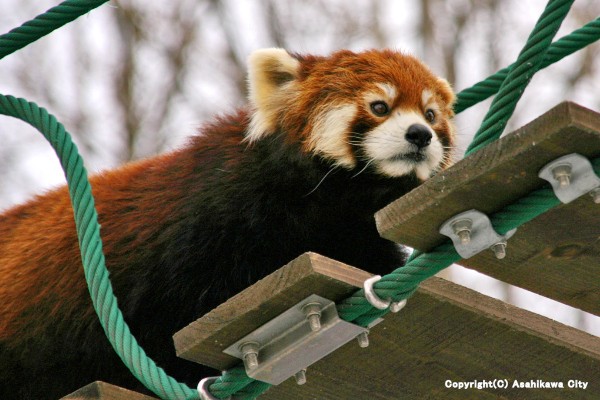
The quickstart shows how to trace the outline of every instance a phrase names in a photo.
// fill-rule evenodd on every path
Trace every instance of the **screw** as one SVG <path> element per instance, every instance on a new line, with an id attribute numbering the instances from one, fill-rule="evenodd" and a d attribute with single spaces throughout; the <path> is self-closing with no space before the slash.
<path id="1" fill-rule="evenodd" d="M 369 344 L 368 331 L 367 331 L 360 333 L 357 337 L 358 343 L 361 348 L 365 348 L 369 346 Z"/>
<path id="2" fill-rule="evenodd" d="M 553 168 L 552 171 L 553 176 L 559 183 L 559 188 L 565 188 L 570 185 L 571 171 L 571 164 L 562 164 L 564 165 L 559 165 Z"/>
<path id="3" fill-rule="evenodd" d="M 303 385 L 307 382 L 306 373 L 306 369 L 302 369 L 295 374 L 295 379 L 297 384 L 299 385 Z"/>
<path id="4" fill-rule="evenodd" d="M 454 232 L 459 238 L 462 245 L 466 245 L 470 243 L 471 238 L 471 234 L 472 222 L 470 219 L 462 219 L 457 221 L 452 224 L 452 228 Z"/>
<path id="5" fill-rule="evenodd" d="M 318 332 L 321 328 L 321 314 L 322 304 L 314 302 L 316 303 L 309 303 L 303 306 L 302 309 L 308 320 L 310 327 L 313 332 Z"/>
<path id="6" fill-rule="evenodd" d="M 505 242 L 499 242 L 490 247 L 492 248 L 491 249 L 494 253 L 497 259 L 504 259 L 506 256 L 506 249 L 507 243 Z"/>
<path id="7" fill-rule="evenodd" d="M 600 186 L 599 188 L 593 189 L 590 193 L 591 197 L 592 196 L 594 203 L 599 204 L 600 204 Z"/>
<path id="8" fill-rule="evenodd" d="M 255 342 L 248 342 L 241 345 L 240 347 L 243 357 L 244 365 L 247 370 L 252 370 L 257 368 L 259 364 L 258 358 L 259 348 L 259 343 Z"/>

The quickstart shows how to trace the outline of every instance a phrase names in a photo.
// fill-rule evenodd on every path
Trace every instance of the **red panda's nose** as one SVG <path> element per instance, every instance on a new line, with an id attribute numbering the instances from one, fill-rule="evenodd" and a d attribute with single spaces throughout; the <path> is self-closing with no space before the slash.
<path id="1" fill-rule="evenodd" d="M 427 146 L 431 143 L 432 135 L 430 129 L 423 125 L 419 124 L 412 124 L 408 129 L 405 136 L 406 140 L 410 143 L 416 145 L 419 149 L 423 148 Z"/>

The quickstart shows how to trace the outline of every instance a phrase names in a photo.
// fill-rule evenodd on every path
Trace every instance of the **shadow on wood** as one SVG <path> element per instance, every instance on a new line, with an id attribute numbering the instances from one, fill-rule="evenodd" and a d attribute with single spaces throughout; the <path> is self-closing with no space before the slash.
<path id="1" fill-rule="evenodd" d="M 600 341 L 593 336 L 438 278 L 432 278 L 425 282 L 400 313 L 387 315 L 382 323 L 371 330 L 369 348 L 360 348 L 354 340 L 308 368 L 306 385 L 298 386 L 292 378 L 267 391 L 260 399 L 379 399 L 384 400 L 437 398 L 452 399 L 476 398 L 481 399 L 521 399 L 533 396 L 537 399 L 596 399 L 600 393 Z M 228 301 L 175 335 L 176 348 L 185 358 L 217 368 L 227 368 L 240 363 L 237 359 L 221 354 L 222 349 L 258 327 L 313 292 L 333 300 L 339 300 L 355 289 L 369 274 L 310 252 L 300 257 Z M 446 382 L 481 380 L 507 379 L 511 386 L 514 380 L 523 381 L 538 380 L 563 382 L 566 389 L 569 380 L 576 379 L 589 382 L 588 389 L 538 390 L 516 389 L 504 390 L 482 389 L 461 390 L 446 388 Z"/>

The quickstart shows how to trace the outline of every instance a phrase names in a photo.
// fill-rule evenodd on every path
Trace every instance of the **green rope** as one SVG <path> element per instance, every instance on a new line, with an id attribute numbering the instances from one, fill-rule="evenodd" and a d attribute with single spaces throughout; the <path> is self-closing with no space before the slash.
<path id="1" fill-rule="evenodd" d="M 547 67 L 600 39 L 600 18 L 597 18 L 584 26 L 563 37 L 552 44 L 548 49 L 541 63 L 540 70 Z M 498 92 L 498 91 L 514 64 L 511 64 L 473 86 L 463 90 L 457 94 L 457 101 L 453 109 L 457 114 L 485 100 Z"/>
<path id="2" fill-rule="evenodd" d="M 468 151 L 473 152 L 495 140 L 500 136 L 524 89 L 541 65 L 543 58 L 551 44 L 552 39 L 566 16 L 574 0 L 550 0 L 535 26 L 517 60 L 510 69 Z M 379 297 L 400 300 L 408 298 L 415 290 L 419 283 L 435 274 L 460 259 L 449 239 L 446 242 L 427 253 L 417 253 L 409 259 L 405 265 L 386 275 L 378 282 L 374 284 L 374 291 Z M 518 202 L 516 208 L 510 208 L 490 218 L 494 226 L 501 224 L 512 226 L 512 229 L 557 205 L 558 201 L 550 190 L 551 198 L 540 196 L 535 192 Z M 364 326 L 383 313 L 373 308 L 364 296 L 364 292 L 360 290 L 337 305 L 341 319 L 351 322 L 355 321 Z M 521 208 L 533 203 L 534 207 Z"/>
<path id="3" fill-rule="evenodd" d="M 246 372 L 243 366 L 240 365 L 224 372 L 223 375 L 210 385 L 209 390 L 214 397 L 221 398 L 226 398 L 233 394 L 243 390 L 248 390 L 245 388 L 256 381 L 247 376 Z"/>
<path id="4" fill-rule="evenodd" d="M 378 282 L 374 284 L 374 291 L 381 298 L 392 298 L 395 302 L 411 296 L 421 282 L 461 259 L 450 240 L 446 241 L 427 253 L 421 253 L 401 267 L 386 275 Z M 560 204 L 551 188 L 545 187 L 533 192 L 490 216 L 493 227 L 498 233 L 503 234 L 528 222 Z M 342 319 L 365 326 L 385 313 L 370 306 L 364 297 L 363 291 L 359 290 L 350 297 L 338 304 L 338 311 Z M 596 158 L 593 162 L 595 172 L 600 175 L 600 158 Z"/>
<path id="5" fill-rule="evenodd" d="M 66 175 L 72 202 L 85 273 L 94 306 L 109 340 L 123 361 L 137 378 L 153 392 L 165 399 L 198 399 L 197 392 L 167 376 L 141 349 L 124 321 L 114 296 L 105 265 L 94 202 L 83 163 L 65 128 L 43 109 L 22 99 L 0 95 L 0 113 L 21 119 L 40 130 L 56 151 Z M 553 63 L 600 38 L 600 22 L 596 20 L 551 45 L 551 41 L 574 0 L 551 0 L 545 10 L 515 63 L 476 85 L 459 93 L 455 109 L 457 113 L 498 92 L 496 97 L 469 151 L 474 151 L 494 140 L 500 135 L 522 92 L 536 71 Z M 428 253 L 414 252 L 404 266 L 383 277 L 373 286 L 377 296 L 399 300 L 411 297 L 419 283 L 460 259 L 448 240 Z M 99 1 L 72 0 L 67 1 L 0 37 L 0 59 L 105 2 Z M 534 192 L 490 217 L 495 230 L 502 233 L 527 222 L 559 204 L 549 187 Z M 248 378 L 242 366 L 227 371 L 209 387 L 211 392 L 218 399 L 235 394 L 236 399 L 253 399 L 268 389 L 271 385 Z M 388 312 L 375 309 L 369 305 L 360 290 L 337 306 L 342 318 L 363 326 Z M 594 170 L 600 174 L 600 158 L 593 160 Z"/>
<path id="6" fill-rule="evenodd" d="M 525 45 L 501 86 L 488 111 L 479 129 L 475 134 L 473 140 L 467 150 L 466 155 L 473 153 L 499 138 L 524 91 L 535 73 L 540 69 L 542 61 L 555 35 L 568 12 L 574 0 L 550 0 L 535 26 Z"/>
<path id="7" fill-rule="evenodd" d="M 109 0 L 67 0 L 42 14 L 1 36 L 0 37 L 0 59 L 22 48 L 57 29 L 94 9 Z"/>
<path id="8" fill-rule="evenodd" d="M 77 232 L 86 279 L 94 307 L 109 341 L 128 368 L 146 387 L 164 399 L 199 399 L 197 391 L 193 390 L 170 377 L 147 356 L 131 333 L 117 304 L 109 278 L 109 274 L 106 268 L 95 207 L 85 167 L 76 147 L 64 126 L 44 109 L 26 100 L 0 94 L 0 114 L 17 118 L 30 124 L 42 133 L 52 146 L 59 158 L 66 177 L 74 213 Z"/>

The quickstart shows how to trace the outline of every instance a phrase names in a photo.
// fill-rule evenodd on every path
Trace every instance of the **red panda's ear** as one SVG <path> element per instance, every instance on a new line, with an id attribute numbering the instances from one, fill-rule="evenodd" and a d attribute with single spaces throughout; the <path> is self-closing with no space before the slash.
<path id="1" fill-rule="evenodd" d="M 294 91 L 292 83 L 298 76 L 301 63 L 284 49 L 274 48 L 256 50 L 249 56 L 248 67 L 249 100 L 253 110 L 252 121 L 247 136 L 248 141 L 253 141 L 275 131 L 278 116 L 285 106 Z"/>
<path id="2" fill-rule="evenodd" d="M 454 104 L 456 99 L 454 92 L 449 82 L 442 78 L 438 78 L 438 86 L 439 84 L 438 92 L 449 109 L 452 110 Z"/>

